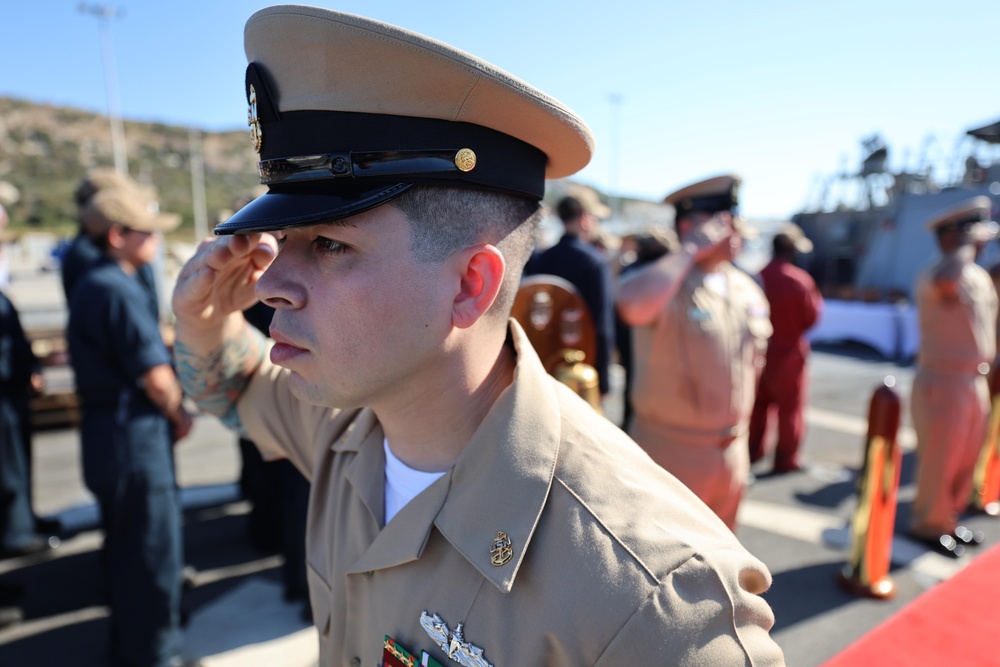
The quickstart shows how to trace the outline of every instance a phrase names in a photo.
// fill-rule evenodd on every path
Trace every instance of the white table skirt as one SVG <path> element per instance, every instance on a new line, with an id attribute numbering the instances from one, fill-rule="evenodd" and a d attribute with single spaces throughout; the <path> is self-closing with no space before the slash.
<path id="1" fill-rule="evenodd" d="M 908 304 L 892 304 L 826 300 L 819 322 L 807 333 L 811 342 L 836 342 L 849 341 L 860 342 L 873 348 L 885 357 L 891 359 L 908 360 L 915 356 L 919 347 L 919 334 L 916 308 Z"/>

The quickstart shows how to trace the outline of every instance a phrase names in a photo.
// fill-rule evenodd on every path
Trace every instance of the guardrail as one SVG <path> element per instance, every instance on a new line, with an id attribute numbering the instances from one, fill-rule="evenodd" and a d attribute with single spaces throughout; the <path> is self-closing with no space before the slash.
<path id="1" fill-rule="evenodd" d="M 45 390 L 40 394 L 31 398 L 29 402 L 32 427 L 36 430 L 77 427 L 80 419 L 79 401 L 76 392 L 63 329 L 47 329 L 26 332 L 35 355 L 41 362 L 45 379 Z"/>

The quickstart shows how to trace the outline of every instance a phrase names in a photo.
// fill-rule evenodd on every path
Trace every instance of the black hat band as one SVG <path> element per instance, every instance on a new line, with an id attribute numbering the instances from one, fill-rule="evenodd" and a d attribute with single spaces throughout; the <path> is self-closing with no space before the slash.
<path id="1" fill-rule="evenodd" d="M 675 203 L 675 218 L 696 211 L 701 211 L 709 213 L 715 213 L 720 211 L 731 210 L 737 206 L 738 202 L 735 192 L 719 195 L 685 198 Z"/>
<path id="2" fill-rule="evenodd" d="M 436 174 L 448 174 L 456 171 L 466 171 L 474 167 L 475 157 L 471 157 L 467 149 L 439 151 L 405 151 L 370 153 L 338 153 L 263 160 L 258 163 L 261 184 L 267 185 L 328 179 L 347 178 L 383 177 L 395 179 L 413 176 Z"/>
<path id="3" fill-rule="evenodd" d="M 956 229 L 960 229 L 984 221 L 983 217 L 980 211 L 970 211 L 938 225 L 937 226 L 937 231 L 948 231 Z"/>
<path id="4" fill-rule="evenodd" d="M 448 184 L 457 181 L 486 188 L 502 190 L 541 199 L 544 194 L 546 155 L 527 143 L 498 131 L 466 122 L 379 114 L 310 110 L 283 112 L 278 119 L 262 123 L 261 160 L 258 165 L 261 183 L 271 186 L 309 182 L 319 185 L 328 180 L 333 187 L 344 180 L 370 179 L 399 182 Z"/>

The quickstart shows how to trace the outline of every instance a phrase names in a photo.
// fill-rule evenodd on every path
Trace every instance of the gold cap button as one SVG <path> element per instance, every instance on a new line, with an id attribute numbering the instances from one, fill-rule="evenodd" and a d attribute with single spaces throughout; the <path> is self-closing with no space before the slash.
<path id="1" fill-rule="evenodd" d="M 477 158 L 473 150 L 467 148 L 463 148 L 456 153 L 454 160 L 456 167 L 463 172 L 468 172 L 473 170 L 476 166 Z"/>

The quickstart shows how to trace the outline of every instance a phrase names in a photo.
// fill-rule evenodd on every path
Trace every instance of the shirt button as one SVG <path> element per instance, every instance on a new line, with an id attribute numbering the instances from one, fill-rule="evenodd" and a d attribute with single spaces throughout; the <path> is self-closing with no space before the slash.
<path id="1" fill-rule="evenodd" d="M 352 667 L 360 667 L 361 663 L 361 662 L 360 658 L 356 657 L 352 658 L 351 663 Z"/>
<path id="2" fill-rule="evenodd" d="M 366 571 L 365 570 L 364 575 L 366 578 L 370 578 L 373 577 L 373 571 Z"/>

